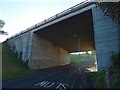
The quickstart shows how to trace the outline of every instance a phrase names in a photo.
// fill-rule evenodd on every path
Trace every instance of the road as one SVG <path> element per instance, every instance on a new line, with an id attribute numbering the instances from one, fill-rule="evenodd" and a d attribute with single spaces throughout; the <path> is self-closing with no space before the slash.
<path id="1" fill-rule="evenodd" d="M 90 87 L 92 86 L 87 84 L 85 85 L 89 85 L 87 86 L 85 86 L 81 84 L 84 82 L 81 83 L 81 81 L 87 81 L 87 82 L 84 83 L 88 83 L 89 81 L 86 80 L 90 78 L 86 78 L 86 76 L 84 79 L 85 74 L 84 76 L 79 75 L 78 69 L 78 65 L 73 65 L 71 64 L 69 65 L 57 68 L 50 69 L 39 71 L 36 73 L 26 76 L 21 77 L 14 79 L 10 80 L 2 81 L 2 88 L 54 88 L 59 90 L 63 90 L 70 89 L 72 90 L 72 88 L 82 88 L 91 86 Z M 80 86 L 80 84 L 82 85 L 82 86 Z M 84 78 L 81 78 L 82 77 Z"/>

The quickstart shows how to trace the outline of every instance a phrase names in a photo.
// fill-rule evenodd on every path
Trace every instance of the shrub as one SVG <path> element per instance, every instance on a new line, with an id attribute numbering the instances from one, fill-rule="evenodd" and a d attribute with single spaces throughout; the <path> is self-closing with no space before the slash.
<path id="1" fill-rule="evenodd" d="M 105 86 L 105 71 L 104 70 L 100 72 L 95 74 L 92 78 L 95 84 L 95 88 L 104 88 Z"/>
<path id="2" fill-rule="evenodd" d="M 118 53 L 114 53 L 111 57 L 114 67 L 115 66 L 117 65 L 118 67 L 120 64 L 120 52 Z"/>
<path id="3" fill-rule="evenodd" d="M 114 53 L 111 58 L 113 63 L 113 69 L 111 71 L 112 78 L 111 83 L 111 87 L 114 88 L 120 88 L 120 52 L 118 53 Z"/>

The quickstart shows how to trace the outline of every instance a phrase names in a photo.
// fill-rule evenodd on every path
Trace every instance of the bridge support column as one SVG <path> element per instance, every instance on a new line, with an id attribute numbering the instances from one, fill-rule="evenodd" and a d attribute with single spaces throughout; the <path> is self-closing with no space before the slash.
<path id="1" fill-rule="evenodd" d="M 95 7 L 92 9 L 93 17 L 94 32 L 95 42 L 96 53 L 97 57 L 98 69 L 100 71 L 104 69 L 108 69 L 107 68 L 112 65 L 112 64 L 111 58 L 112 52 L 116 52 L 120 51 L 120 48 L 118 48 L 120 45 L 120 43 L 117 42 L 120 42 L 120 37 L 117 36 L 120 36 L 120 35 L 118 35 L 120 31 L 120 25 L 116 23 L 113 21 L 112 20 L 109 16 L 105 16 L 101 9 L 99 7 Z"/>

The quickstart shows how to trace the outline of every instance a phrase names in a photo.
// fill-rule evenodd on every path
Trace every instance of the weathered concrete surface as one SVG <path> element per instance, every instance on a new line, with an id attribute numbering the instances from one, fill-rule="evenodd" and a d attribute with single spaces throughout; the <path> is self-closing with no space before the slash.
<path id="1" fill-rule="evenodd" d="M 31 56 L 31 60 L 29 66 L 29 67 L 33 69 L 41 69 L 53 67 L 65 65 L 70 63 L 70 56 L 69 52 L 68 52 L 65 50 L 61 48 L 55 44 L 41 37 L 36 34 L 33 34 L 32 43 L 32 49 L 31 53 L 32 52 Z"/>
<path id="2" fill-rule="evenodd" d="M 8 44 L 14 52 L 18 54 L 18 58 L 21 58 L 22 59 L 24 63 L 28 63 L 29 64 L 31 53 L 31 46 L 32 32 L 28 32 L 26 33 L 25 33 L 21 35 L 19 35 L 15 37 L 8 40 L 7 41 Z"/>
<path id="3" fill-rule="evenodd" d="M 110 58 L 112 54 L 112 52 L 116 52 L 120 51 L 119 47 L 120 45 L 120 43 L 117 42 L 120 42 L 120 37 L 118 37 L 119 36 L 118 34 L 120 31 L 120 25 L 116 23 L 113 21 L 112 20 L 109 16 L 105 16 L 101 9 L 99 7 L 95 7 L 92 9 L 93 15 L 93 21 L 94 31 L 95 45 L 97 58 L 98 70 L 106 69 L 110 66 L 112 65 L 111 58 Z"/>
<path id="4" fill-rule="evenodd" d="M 21 58 L 24 63 L 28 64 L 28 66 L 32 69 L 41 69 L 53 67 L 65 65 L 70 63 L 70 56 L 69 52 L 68 52 L 65 50 L 61 48 L 49 41 L 40 37 L 41 36 L 38 36 L 32 32 L 28 32 L 23 34 L 10 39 L 10 40 L 7 41 L 7 42 L 13 51 L 18 54 L 18 58 Z"/>

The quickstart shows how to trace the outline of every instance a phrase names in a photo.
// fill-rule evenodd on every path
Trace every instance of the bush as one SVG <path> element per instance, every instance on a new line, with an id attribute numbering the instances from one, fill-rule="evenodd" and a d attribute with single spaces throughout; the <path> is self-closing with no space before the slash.
<path id="1" fill-rule="evenodd" d="M 92 79 L 94 83 L 96 89 L 97 88 L 104 88 L 105 86 L 105 71 L 104 70 L 100 72 L 99 72 L 94 75 L 93 75 Z"/>
<path id="2" fill-rule="evenodd" d="M 114 66 L 117 66 L 115 65 L 120 66 L 120 52 L 118 53 L 114 53 L 111 58 Z"/>
<path id="3" fill-rule="evenodd" d="M 114 88 L 120 88 L 120 69 L 115 69 L 111 72 L 114 72 L 112 74 L 111 87 Z"/>
<path id="4" fill-rule="evenodd" d="M 113 63 L 113 67 L 111 68 L 109 74 L 110 72 L 110 78 L 109 76 L 110 83 L 110 87 L 113 88 L 120 88 L 120 52 L 118 53 L 114 53 L 111 57 Z M 104 70 L 100 72 L 99 72 L 94 75 L 92 79 L 93 79 L 95 86 L 95 87 L 100 88 L 105 88 L 106 86 L 105 87 L 106 83 L 106 71 Z"/>
<path id="5" fill-rule="evenodd" d="M 112 78 L 111 83 L 111 87 L 114 88 L 120 88 L 120 52 L 118 53 L 114 53 L 111 58 L 113 63 L 113 67 L 111 71 Z"/>

